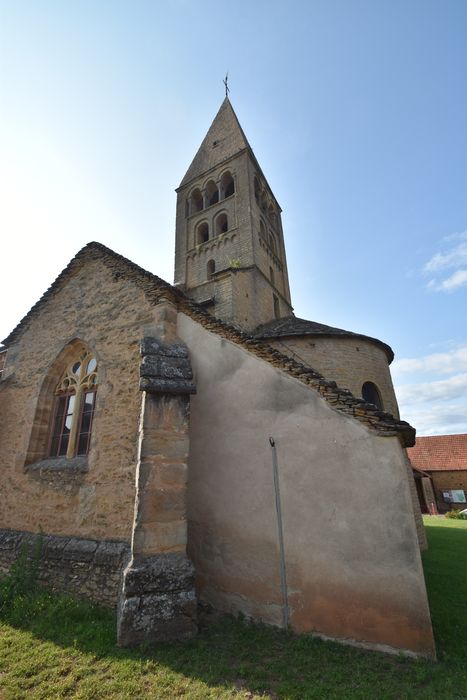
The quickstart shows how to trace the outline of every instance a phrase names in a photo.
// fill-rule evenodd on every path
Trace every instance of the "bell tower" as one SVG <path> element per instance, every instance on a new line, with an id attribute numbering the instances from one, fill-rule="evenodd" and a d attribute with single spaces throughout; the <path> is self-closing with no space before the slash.
<path id="1" fill-rule="evenodd" d="M 227 96 L 219 110 L 177 191 L 175 274 L 175 284 L 180 287 L 194 300 L 204 306 L 215 316 L 245 330 L 251 331 L 258 326 L 274 319 L 293 315 L 291 303 L 280 208 L 268 184 L 240 125 Z"/>

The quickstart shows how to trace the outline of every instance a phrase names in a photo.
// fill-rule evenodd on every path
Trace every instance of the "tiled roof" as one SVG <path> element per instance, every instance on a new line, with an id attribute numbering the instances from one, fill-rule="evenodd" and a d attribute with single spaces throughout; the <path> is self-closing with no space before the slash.
<path id="1" fill-rule="evenodd" d="M 467 434 L 460 434 L 456 435 L 449 435 L 417 437 L 415 445 L 408 449 L 408 454 L 412 464 L 416 469 L 425 471 L 458 470 L 467 470 Z"/>
<path id="2" fill-rule="evenodd" d="M 256 338 L 266 339 L 265 340 L 279 337 L 302 336 L 302 335 L 328 337 L 351 337 L 368 341 L 380 346 L 386 354 L 390 365 L 394 358 L 394 354 L 390 346 L 375 338 L 330 326 L 316 322 L 290 316 L 271 321 L 256 328 L 253 334 Z"/>
<path id="3" fill-rule="evenodd" d="M 316 391 L 333 409 L 358 421 L 382 437 L 397 436 L 405 447 L 415 444 L 415 429 L 406 422 L 398 420 L 390 414 L 379 410 L 375 406 L 355 397 L 349 390 L 338 387 L 335 381 L 326 380 L 320 373 L 273 348 L 265 342 L 248 334 L 221 320 L 215 318 L 199 305 L 191 300 L 180 290 L 103 245 L 94 241 L 82 248 L 7 338 L 3 341 L 6 346 L 13 344 L 40 310 L 46 301 L 60 291 L 68 278 L 88 260 L 99 260 L 114 272 L 116 278 L 128 279 L 144 292 L 149 302 L 155 305 L 163 298 L 171 299 L 178 309 L 202 325 L 208 330 L 244 347 L 251 353 L 287 373 Z"/>

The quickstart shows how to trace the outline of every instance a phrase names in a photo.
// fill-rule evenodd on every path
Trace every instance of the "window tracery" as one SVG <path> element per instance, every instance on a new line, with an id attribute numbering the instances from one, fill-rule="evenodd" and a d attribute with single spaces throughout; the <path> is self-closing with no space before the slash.
<path id="1" fill-rule="evenodd" d="M 55 389 L 55 411 L 50 441 L 49 456 L 53 457 L 64 456 L 68 458 L 81 455 L 86 455 L 89 449 L 97 385 L 97 363 L 96 359 L 89 350 L 84 349 L 70 361 L 61 377 Z"/>

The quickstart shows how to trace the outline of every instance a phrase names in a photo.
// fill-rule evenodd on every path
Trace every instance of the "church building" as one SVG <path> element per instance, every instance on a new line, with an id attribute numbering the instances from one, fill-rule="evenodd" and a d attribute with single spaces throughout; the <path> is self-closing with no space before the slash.
<path id="1" fill-rule="evenodd" d="M 426 544 L 417 496 L 406 451 L 415 441 L 415 429 L 400 419 L 389 368 L 394 353 L 383 341 L 293 316 L 280 209 L 227 96 L 178 188 L 175 230 L 175 282 L 171 285 L 99 243 L 88 243 L 72 260 L 4 342 L 0 357 L 0 466 L 3 482 L 0 503 L 0 571 L 6 572 L 23 548 L 32 549 L 40 531 L 39 581 L 56 590 L 66 591 L 117 609 L 119 645 L 188 638 L 196 634 L 199 616 L 214 610 L 369 648 L 432 657 L 435 653 L 420 552 Z"/>

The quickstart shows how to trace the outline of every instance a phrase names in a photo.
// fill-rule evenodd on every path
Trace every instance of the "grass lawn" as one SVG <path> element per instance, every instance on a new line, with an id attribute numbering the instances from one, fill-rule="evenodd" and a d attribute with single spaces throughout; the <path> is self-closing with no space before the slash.
<path id="1" fill-rule="evenodd" d="M 115 645 L 115 619 L 111 613 L 65 598 L 56 599 L 43 592 L 32 599 L 21 597 L 0 614 L 0 699 L 103 698 L 162 698 L 166 699 L 253 698 L 297 699 L 318 698 L 402 699 L 407 698 L 467 698 L 467 522 L 426 517 L 430 549 L 423 557 L 439 660 L 437 664 L 363 651 L 306 637 L 297 637 L 272 629 L 227 618 L 203 631 L 192 642 L 164 644 L 152 649 L 133 651 L 118 649 Z"/>

